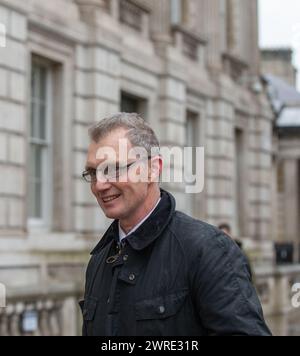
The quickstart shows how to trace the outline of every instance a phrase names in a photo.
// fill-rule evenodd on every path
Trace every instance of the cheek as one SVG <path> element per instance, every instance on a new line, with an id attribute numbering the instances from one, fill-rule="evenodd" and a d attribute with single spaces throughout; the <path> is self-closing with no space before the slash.
<path id="1" fill-rule="evenodd" d="M 94 187 L 93 186 L 92 184 L 90 187 L 90 189 L 92 193 L 92 194 L 96 196 L 96 191 Z"/>
<path id="2" fill-rule="evenodd" d="M 114 186 L 115 190 L 121 193 L 123 197 L 123 201 L 128 201 L 126 202 L 140 200 L 145 198 L 147 191 L 147 185 L 144 184 L 146 183 L 136 183 L 120 182 L 118 183 L 113 183 L 112 185 Z"/>
<path id="3" fill-rule="evenodd" d="M 147 185 L 146 185 L 143 183 L 136 183 L 135 185 L 131 186 L 131 188 L 128 193 L 127 196 L 129 200 L 137 202 L 140 202 L 145 200 L 147 196 Z"/>

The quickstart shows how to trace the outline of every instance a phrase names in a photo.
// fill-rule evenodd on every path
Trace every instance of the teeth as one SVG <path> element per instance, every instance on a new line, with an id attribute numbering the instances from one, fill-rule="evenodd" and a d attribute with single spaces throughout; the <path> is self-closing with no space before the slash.
<path id="1" fill-rule="evenodd" d="M 108 198 L 103 198 L 104 203 L 105 202 L 108 202 L 113 200 L 119 197 L 119 195 L 115 195 L 117 196 L 113 196 Z"/>

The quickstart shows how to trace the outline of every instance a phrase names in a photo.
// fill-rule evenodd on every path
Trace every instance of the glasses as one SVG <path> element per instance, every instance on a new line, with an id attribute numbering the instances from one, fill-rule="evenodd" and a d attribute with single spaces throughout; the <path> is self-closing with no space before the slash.
<path id="1" fill-rule="evenodd" d="M 129 169 L 135 164 L 144 160 L 149 160 L 153 157 L 149 156 L 146 158 L 137 160 L 127 165 L 120 166 L 119 164 L 115 164 L 107 165 L 104 167 L 99 167 L 96 169 L 92 169 L 92 168 L 87 170 L 82 173 L 82 176 L 85 181 L 89 183 L 96 183 L 99 178 L 99 176 L 105 180 L 116 180 L 121 176 L 128 172 Z"/>

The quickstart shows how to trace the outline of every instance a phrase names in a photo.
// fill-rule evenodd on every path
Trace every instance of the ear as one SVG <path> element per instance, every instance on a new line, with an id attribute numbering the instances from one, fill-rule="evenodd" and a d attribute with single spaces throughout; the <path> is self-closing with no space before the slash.
<path id="1" fill-rule="evenodd" d="M 149 161 L 150 167 L 149 171 L 148 180 L 150 182 L 159 182 L 160 178 L 162 172 L 163 164 L 161 156 L 158 156 L 154 157 Z"/>

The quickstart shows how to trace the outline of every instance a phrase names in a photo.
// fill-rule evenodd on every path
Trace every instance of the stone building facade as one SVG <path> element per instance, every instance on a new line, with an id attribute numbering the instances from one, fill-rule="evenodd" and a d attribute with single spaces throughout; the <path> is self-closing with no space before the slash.
<path id="1" fill-rule="evenodd" d="M 297 78 L 295 69 L 292 62 L 293 54 L 293 50 L 288 48 L 281 49 L 277 48 L 274 49 L 270 48 L 262 51 L 262 70 L 264 70 L 264 79 L 268 86 L 269 97 L 276 117 L 275 131 L 274 132 L 277 144 L 277 153 L 274 161 L 277 167 L 277 174 L 276 191 L 273 192 L 273 196 L 278 198 L 274 211 L 274 240 L 278 243 L 289 244 L 293 245 L 293 253 L 290 257 L 296 264 L 300 262 L 300 175 L 300 92 L 297 91 L 296 86 Z"/>
<path id="2" fill-rule="evenodd" d="M 136 111 L 142 113 L 157 133 L 163 146 L 204 146 L 206 151 L 205 168 L 205 189 L 201 194 L 187 195 L 181 184 L 164 184 L 177 198 L 177 208 L 213 224 L 230 223 L 236 236 L 248 238 L 254 246 L 269 246 L 272 230 L 272 200 L 270 183 L 273 173 L 272 156 L 272 138 L 273 116 L 265 89 L 260 80 L 257 14 L 257 1 L 223 0 L 62 0 L 42 1 L 0 0 L 0 22 L 6 27 L 6 43 L 0 49 L 0 280 L 6 287 L 11 301 L 30 300 L 17 311 L 14 302 L 0 318 L 9 320 L 10 328 L 2 327 L 2 333 L 19 332 L 18 320 L 26 310 L 37 310 L 42 316 L 44 333 L 76 333 L 73 322 L 58 323 L 59 310 L 75 310 L 74 301 L 80 293 L 84 271 L 91 247 L 110 223 L 103 217 L 87 186 L 81 179 L 88 144 L 87 128 L 94 121 L 119 111 Z M 182 169 L 179 163 L 174 162 L 174 170 Z"/>
<path id="3" fill-rule="evenodd" d="M 261 72 L 265 74 L 271 74 L 281 79 L 292 87 L 296 87 L 297 79 L 297 70 L 293 64 L 293 53 L 292 49 L 288 48 L 269 48 L 261 50 Z"/>

